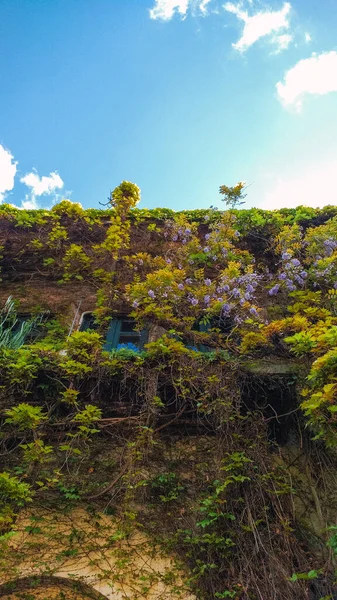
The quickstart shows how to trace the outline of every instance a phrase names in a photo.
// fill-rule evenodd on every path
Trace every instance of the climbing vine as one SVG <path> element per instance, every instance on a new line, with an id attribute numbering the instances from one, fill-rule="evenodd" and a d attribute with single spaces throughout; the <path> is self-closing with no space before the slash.
<path id="1" fill-rule="evenodd" d="M 177 593 L 193 592 L 201 599 L 217 598 L 258 599 L 333 598 L 336 524 L 329 508 L 322 508 L 318 488 L 324 475 L 318 475 L 311 463 L 306 465 L 313 504 L 320 517 L 320 540 L 312 544 L 303 523 L 296 519 L 297 491 L 285 459 L 275 460 L 276 448 L 282 455 L 274 430 L 286 422 L 298 429 L 302 446 L 310 457 L 319 448 L 329 473 L 333 472 L 337 439 L 337 209 L 331 206 L 321 210 L 302 207 L 273 211 L 239 209 L 244 185 L 219 188 L 229 209 L 174 212 L 167 209 L 137 209 L 141 190 L 131 182 L 124 182 L 111 193 L 108 210 L 84 210 L 77 204 L 64 200 L 48 211 L 19 210 L 7 204 L 0 205 L 1 274 L 4 293 L 0 327 L 1 418 L 0 543 L 10 559 L 0 558 L 3 575 L 13 557 L 12 536 L 18 535 L 20 518 L 25 508 L 31 519 L 39 519 L 39 508 L 82 510 L 114 518 L 114 531 L 107 532 L 106 522 L 96 526 L 119 562 L 119 583 L 130 566 L 127 549 L 120 546 L 136 528 L 160 540 L 162 550 L 177 556 Z M 25 310 L 32 315 L 16 327 L 18 311 L 7 299 L 14 284 L 18 301 L 35 277 L 44 290 L 83 289 L 83 297 L 92 295 L 93 328 L 84 332 L 66 320 L 63 307 L 54 311 L 26 295 Z M 111 318 L 121 314 L 134 318 L 136 330 L 156 331 L 142 349 L 129 346 L 107 352 L 104 343 Z M 292 400 L 291 406 L 274 408 L 270 393 L 265 403 L 260 402 L 268 366 L 289 368 L 277 383 Z M 42 535 L 47 545 L 58 537 L 58 556 L 77 555 L 78 539 L 66 532 L 49 535 L 47 529 L 33 523 L 33 535 Z M 133 595 L 145 598 L 158 574 L 142 572 L 143 584 Z M 173 585 L 175 575 L 168 571 L 164 577 Z M 113 578 L 112 570 L 105 566 L 103 576 Z M 40 329 L 40 335 L 29 337 L 32 328 Z"/>

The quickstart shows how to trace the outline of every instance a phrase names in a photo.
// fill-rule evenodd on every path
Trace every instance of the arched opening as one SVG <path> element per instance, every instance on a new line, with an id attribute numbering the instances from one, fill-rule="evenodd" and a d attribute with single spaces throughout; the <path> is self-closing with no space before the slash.
<path id="1" fill-rule="evenodd" d="M 57 576 L 51 576 L 38 575 L 19 578 L 0 585 L 0 598 L 6 598 L 6 600 L 20 600 L 23 598 L 34 598 L 34 600 L 44 600 L 47 596 L 49 600 L 107 600 L 107 596 L 102 594 L 89 585 L 81 581 Z"/>

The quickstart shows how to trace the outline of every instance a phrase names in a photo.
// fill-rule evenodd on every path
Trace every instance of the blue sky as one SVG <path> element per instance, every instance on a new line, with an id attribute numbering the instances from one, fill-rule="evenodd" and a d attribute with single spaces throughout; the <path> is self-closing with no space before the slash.
<path id="1" fill-rule="evenodd" d="M 337 202 L 335 187 L 337 172 L 337 0 L 294 0 L 290 2 L 254 0 L 92 0 L 0 0 L 0 200 L 24 207 L 49 207 L 64 196 L 87 207 L 97 207 L 108 198 L 109 191 L 125 179 L 137 183 L 142 191 L 141 207 L 164 206 L 180 210 L 222 205 L 217 190 L 221 184 L 232 185 L 242 179 L 249 185 L 246 205 L 267 208 L 304 204 L 319 206 Z"/>

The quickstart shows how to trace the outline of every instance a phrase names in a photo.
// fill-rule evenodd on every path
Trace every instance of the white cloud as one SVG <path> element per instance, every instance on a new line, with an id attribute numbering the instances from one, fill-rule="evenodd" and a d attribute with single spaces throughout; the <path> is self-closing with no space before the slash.
<path id="1" fill-rule="evenodd" d="M 44 176 L 40 177 L 37 172 L 33 171 L 20 178 L 20 181 L 30 188 L 30 192 L 25 196 L 25 200 L 22 201 L 22 208 L 27 209 L 36 209 L 40 207 L 37 201 L 37 197 L 45 195 L 57 197 L 56 190 L 63 188 L 64 184 L 63 181 L 57 172 L 50 173 L 49 176 Z"/>
<path id="2" fill-rule="evenodd" d="M 65 183 L 63 181 L 57 172 L 53 172 L 48 176 L 43 176 L 40 178 L 38 174 L 34 171 L 27 174 L 19 180 L 27 186 L 31 188 L 31 193 L 35 196 L 39 196 L 45 194 L 49 195 L 56 189 L 61 189 Z"/>
<path id="3" fill-rule="evenodd" d="M 282 8 L 276 12 L 268 9 L 260 11 L 251 16 L 247 15 L 249 13 L 241 8 L 241 3 L 235 4 L 232 2 L 227 2 L 224 6 L 225 10 L 236 15 L 239 20 L 243 21 L 244 25 L 242 35 L 238 42 L 234 43 L 233 47 L 242 53 L 260 39 L 283 29 L 289 29 L 290 25 L 289 20 L 289 15 L 291 8 L 290 2 L 285 2 Z M 275 36 L 271 39 L 278 45 L 279 50 L 286 48 L 289 44 L 291 40 L 285 45 L 285 41 L 284 36 Z M 282 49 L 282 43 L 284 47 Z"/>
<path id="4" fill-rule="evenodd" d="M 305 34 L 305 42 L 308 43 L 312 41 L 312 39 L 311 35 L 307 32 Z"/>
<path id="5" fill-rule="evenodd" d="M 276 36 L 272 39 L 273 43 L 275 43 L 277 47 L 275 53 L 279 53 L 284 50 L 286 50 L 289 46 L 293 39 L 293 36 L 290 34 L 284 34 L 282 35 Z"/>
<path id="6" fill-rule="evenodd" d="M 210 2 L 212 0 L 202 0 L 199 7 L 202 14 L 206 15 L 207 13 L 207 6 Z"/>
<path id="7" fill-rule="evenodd" d="M 333 92 L 337 92 L 337 51 L 331 51 L 318 55 L 314 53 L 310 58 L 301 60 L 285 74 L 284 82 L 277 82 L 276 87 L 279 99 L 286 106 L 294 106 L 299 113 L 301 109 L 303 97 L 307 94 L 318 95 L 322 95 Z"/>
<path id="8" fill-rule="evenodd" d="M 176 13 L 180 14 L 184 18 L 185 18 L 189 9 L 193 12 L 199 12 L 203 15 L 207 15 L 207 7 L 211 0 L 155 0 L 155 5 L 150 11 L 150 18 L 154 20 L 158 19 L 166 21 L 170 20 Z"/>
<path id="9" fill-rule="evenodd" d="M 39 207 L 35 196 L 32 196 L 29 200 L 29 195 L 26 195 L 26 200 L 25 200 L 21 202 L 21 206 L 20 208 L 28 210 L 31 209 L 38 209 Z"/>
<path id="10" fill-rule="evenodd" d="M 176 12 L 184 16 L 186 15 L 190 1 L 188 0 L 156 0 L 155 5 L 150 11 L 150 18 L 153 19 L 170 20 Z"/>
<path id="11" fill-rule="evenodd" d="M 315 163 L 310 165 L 298 175 L 288 179 L 278 179 L 274 187 L 266 195 L 262 207 L 266 209 L 291 208 L 301 205 L 316 207 L 322 207 L 331 204 L 336 204 L 336 195 L 333 193 L 336 188 L 337 159 L 329 162 L 319 164 Z"/>
<path id="12" fill-rule="evenodd" d="M 4 200 L 6 193 L 12 190 L 14 186 L 14 179 L 16 174 L 17 168 L 17 162 L 14 161 L 12 154 L 1 145 L 0 146 L 0 203 Z"/>

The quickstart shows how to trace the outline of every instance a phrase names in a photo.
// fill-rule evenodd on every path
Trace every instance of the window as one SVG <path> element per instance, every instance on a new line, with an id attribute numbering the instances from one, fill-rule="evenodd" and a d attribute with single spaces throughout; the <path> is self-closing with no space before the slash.
<path id="1" fill-rule="evenodd" d="M 138 351 L 143 348 L 144 344 L 147 342 L 148 334 L 146 330 L 140 331 L 135 331 L 135 321 L 131 318 L 125 317 L 127 318 L 121 318 L 113 319 L 110 323 L 104 347 L 104 350 L 110 351 L 115 348 L 126 348 Z"/>
<path id="2" fill-rule="evenodd" d="M 30 314 L 17 314 L 15 322 L 12 326 L 11 329 L 13 336 L 23 336 L 23 343 L 28 344 L 32 343 L 44 337 L 46 333 L 45 327 L 46 315 L 40 315 L 36 317 Z"/>
<path id="3" fill-rule="evenodd" d="M 212 316 L 209 321 L 205 322 L 200 321 L 195 324 L 191 330 L 202 333 L 212 333 L 212 329 L 223 335 L 228 336 L 232 330 L 233 324 L 232 320 L 227 317 L 218 317 Z M 204 353 L 209 352 L 214 350 L 214 348 L 201 343 L 195 345 L 191 345 L 190 343 L 186 342 L 186 346 L 190 349 Z"/>
<path id="4" fill-rule="evenodd" d="M 109 326 L 105 342 L 103 349 L 107 351 L 124 348 L 138 351 L 142 349 L 148 338 L 148 330 L 137 331 L 135 328 L 136 325 L 134 319 L 126 316 L 124 317 L 120 316 L 111 320 Z M 97 329 L 97 324 L 95 324 L 95 319 L 93 313 L 83 313 L 80 325 L 80 331 L 94 330 Z"/>
<path id="5" fill-rule="evenodd" d="M 95 318 L 93 314 L 88 312 L 86 312 L 82 314 L 82 315 L 79 327 L 79 331 L 95 330 L 99 327 L 98 326 L 95 322 Z"/>
<path id="6" fill-rule="evenodd" d="M 43 336 L 45 332 L 44 323 L 48 315 L 46 314 L 35 315 L 18 313 L 14 302 L 10 296 L 5 304 L 5 305 L 0 311 L 0 347 L 4 347 L 13 349 L 17 349 L 24 344 L 29 344 L 33 343 Z"/>
<path id="7" fill-rule="evenodd" d="M 209 333 L 212 330 L 218 330 L 219 333 L 226 335 L 230 334 L 233 327 L 233 320 L 229 317 L 220 317 L 212 316 L 208 322 L 199 322 L 196 327 L 196 330 Z"/>

